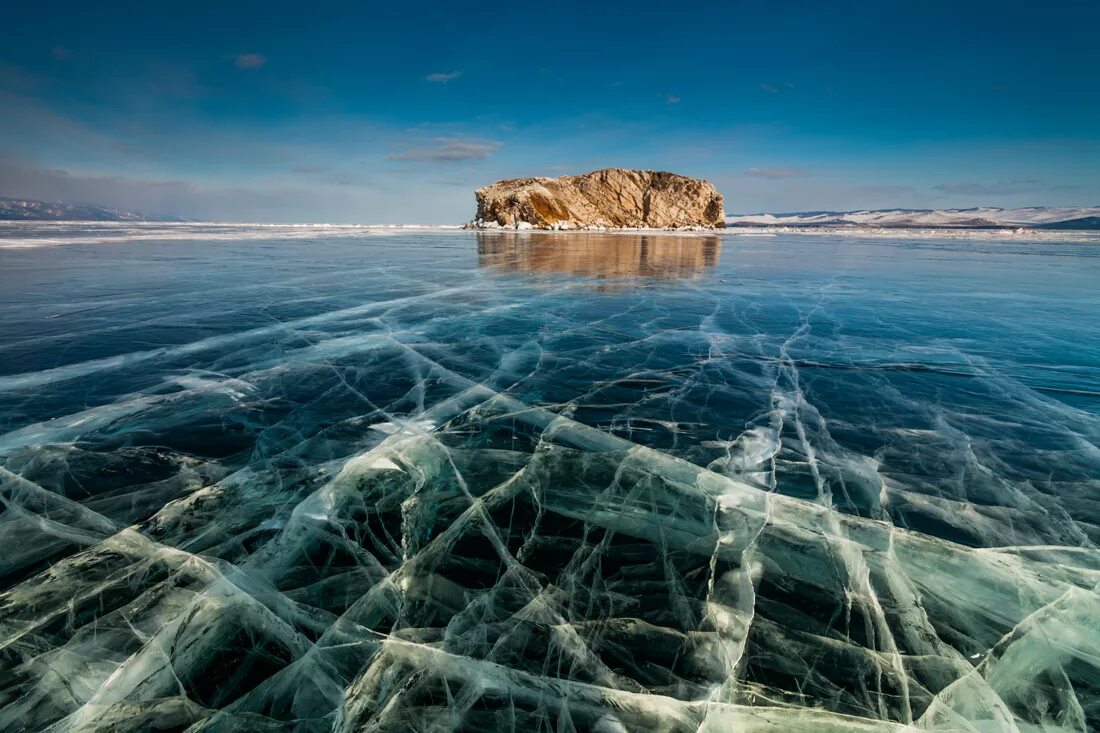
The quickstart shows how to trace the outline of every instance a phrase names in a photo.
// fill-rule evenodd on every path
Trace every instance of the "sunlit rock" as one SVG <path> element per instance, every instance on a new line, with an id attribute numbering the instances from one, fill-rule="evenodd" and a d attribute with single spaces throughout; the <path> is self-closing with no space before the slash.
<path id="1" fill-rule="evenodd" d="M 551 178 L 529 178 L 505 180 L 477 190 L 477 215 L 471 226 L 479 228 L 549 229 L 558 230 L 605 228 L 710 229 L 724 226 L 723 197 L 707 182 L 672 173 L 611 168 L 580 175 Z"/>

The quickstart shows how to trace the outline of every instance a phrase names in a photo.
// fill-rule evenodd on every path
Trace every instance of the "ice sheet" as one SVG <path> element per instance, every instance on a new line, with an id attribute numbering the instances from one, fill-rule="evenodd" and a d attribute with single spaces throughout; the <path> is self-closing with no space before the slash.
<path id="1" fill-rule="evenodd" d="M 71 731 L 851 731 L 1090 731 L 1100 724 L 1100 344 L 1099 251 L 1081 242 L 863 240 L 844 238 L 426 232 L 309 238 L 274 233 L 265 238 L 124 241 L 8 250 L 0 276 L 0 729 Z"/>

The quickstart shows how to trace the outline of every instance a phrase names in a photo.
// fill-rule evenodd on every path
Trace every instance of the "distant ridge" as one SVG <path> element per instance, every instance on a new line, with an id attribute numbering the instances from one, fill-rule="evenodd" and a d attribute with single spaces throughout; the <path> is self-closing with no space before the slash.
<path id="1" fill-rule="evenodd" d="M 1007 209 L 992 207 L 980 207 L 964 209 L 894 209 L 847 211 L 822 211 L 726 216 L 726 226 L 733 227 L 867 227 L 892 228 L 1026 228 L 1095 230 L 1100 228 L 1100 207 L 1031 207 Z"/>
<path id="2" fill-rule="evenodd" d="M 1040 228 L 1047 229 L 1080 230 L 1100 230 L 1100 216 L 1088 216 L 1064 221 L 1052 222 L 1039 225 Z"/>
<path id="3" fill-rule="evenodd" d="M 137 212 L 114 209 L 94 205 L 57 202 L 46 202 L 34 200 L 0 197 L 0 220 L 13 221 L 168 221 L 182 222 L 187 220 L 179 217 L 156 215 L 147 215 Z"/>

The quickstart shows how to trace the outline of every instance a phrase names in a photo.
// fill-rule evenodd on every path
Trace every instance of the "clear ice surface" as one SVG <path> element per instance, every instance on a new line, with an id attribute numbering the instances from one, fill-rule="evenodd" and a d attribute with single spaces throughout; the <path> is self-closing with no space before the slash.
<path id="1" fill-rule="evenodd" d="M 715 236 L 484 233 L 315 228 L 37 224 L 0 227 L 0 731 L 795 731 L 1097 731 L 1100 723 L 1100 252 L 1095 242 Z"/>

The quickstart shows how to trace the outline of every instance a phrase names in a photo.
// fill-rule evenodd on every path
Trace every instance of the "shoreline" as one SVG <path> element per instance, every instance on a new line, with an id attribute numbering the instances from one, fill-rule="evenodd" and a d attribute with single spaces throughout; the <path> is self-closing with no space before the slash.
<path id="1" fill-rule="evenodd" d="M 388 236 L 443 235 L 506 236 L 519 239 L 543 239 L 547 237 L 614 236 L 635 236 L 721 240 L 804 237 L 815 238 L 915 241 L 927 240 L 1053 244 L 1100 244 L 1100 230 L 1063 230 L 1024 228 L 931 228 L 778 226 L 672 229 L 642 228 L 598 228 L 568 230 L 497 228 L 470 229 L 457 225 L 295 223 L 291 224 L 210 222 L 159 222 L 35 221 L 21 220 L 0 223 L 0 250 L 32 249 L 57 246 L 179 241 L 206 242 L 220 241 L 317 240 Z"/>

